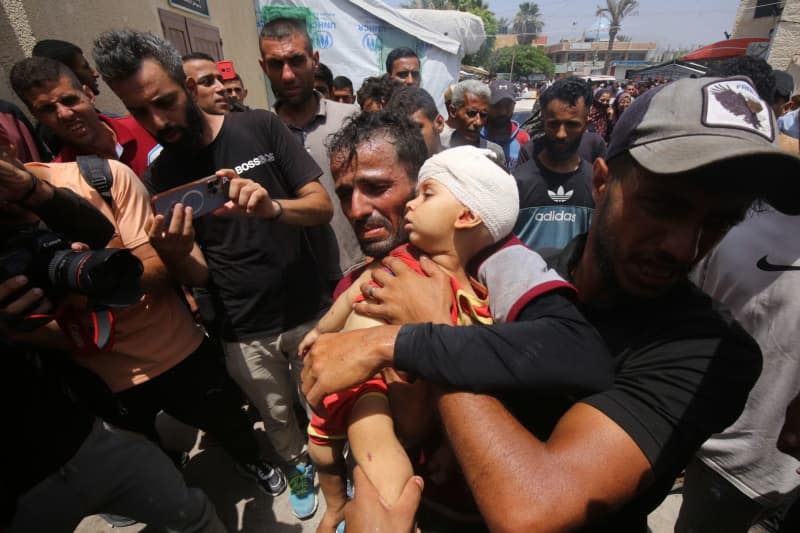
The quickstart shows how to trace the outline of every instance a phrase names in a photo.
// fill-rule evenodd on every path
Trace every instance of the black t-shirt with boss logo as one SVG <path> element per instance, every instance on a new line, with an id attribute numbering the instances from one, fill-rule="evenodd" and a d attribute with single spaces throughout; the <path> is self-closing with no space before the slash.
<path id="1" fill-rule="evenodd" d="M 313 318 L 328 302 L 326 289 L 305 230 L 301 227 L 256 217 L 208 215 L 195 220 L 196 238 L 206 257 L 210 271 L 209 288 L 222 336 L 226 340 L 244 340 L 257 336 L 279 333 Z M 228 114 L 218 135 L 212 143 L 191 154 L 168 146 L 149 168 L 144 179 L 153 192 L 161 192 L 209 175 L 220 169 L 232 168 L 243 178 L 252 179 L 265 187 L 273 199 L 295 198 L 295 191 L 318 178 L 323 172 L 302 146 L 273 113 L 261 109 L 242 113 Z"/>

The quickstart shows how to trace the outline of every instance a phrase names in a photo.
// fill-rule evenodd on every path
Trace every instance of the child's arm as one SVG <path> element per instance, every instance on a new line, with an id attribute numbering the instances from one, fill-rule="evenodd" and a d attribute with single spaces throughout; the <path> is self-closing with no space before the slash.
<path id="1" fill-rule="evenodd" d="M 320 334 L 325 333 L 337 332 L 344 328 L 346 322 L 352 310 L 352 306 L 357 297 L 361 294 L 360 286 L 371 279 L 372 268 L 366 268 L 362 273 L 336 300 L 331 307 L 320 320 L 316 327 Z"/>
<path id="2" fill-rule="evenodd" d="M 298 348 L 298 354 L 302 357 L 309 350 L 320 334 L 327 333 L 337 332 L 343 329 L 352 311 L 352 304 L 360 293 L 360 285 L 365 282 L 371 280 L 371 268 L 368 267 L 334 302 L 330 308 L 321 318 L 316 326 L 308 332 L 301 342 Z"/>

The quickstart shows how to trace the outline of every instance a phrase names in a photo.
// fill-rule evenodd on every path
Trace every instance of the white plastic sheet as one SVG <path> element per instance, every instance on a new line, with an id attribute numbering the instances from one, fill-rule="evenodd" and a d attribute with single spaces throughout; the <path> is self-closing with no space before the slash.
<path id="1" fill-rule="evenodd" d="M 464 48 L 465 54 L 473 54 L 479 50 L 486 38 L 483 22 L 481 18 L 471 13 L 449 10 L 411 9 L 399 9 L 398 11 L 405 16 L 429 28 L 435 28 L 443 35 L 459 41 Z"/>

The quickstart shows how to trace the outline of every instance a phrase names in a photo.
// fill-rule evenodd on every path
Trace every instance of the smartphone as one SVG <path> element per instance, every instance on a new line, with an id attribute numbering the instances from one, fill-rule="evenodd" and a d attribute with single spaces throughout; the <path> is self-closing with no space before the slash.
<path id="1" fill-rule="evenodd" d="M 206 215 L 221 207 L 228 201 L 229 187 L 230 182 L 229 178 L 212 175 L 154 195 L 151 199 L 151 204 L 155 215 L 161 214 L 166 218 L 165 227 L 169 225 L 174 206 L 179 203 L 192 208 L 192 219 Z"/>

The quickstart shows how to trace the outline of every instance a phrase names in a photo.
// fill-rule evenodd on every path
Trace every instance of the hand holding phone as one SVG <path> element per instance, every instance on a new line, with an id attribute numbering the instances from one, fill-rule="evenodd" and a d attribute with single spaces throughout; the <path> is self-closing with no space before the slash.
<path id="1" fill-rule="evenodd" d="M 178 204 L 192 208 L 192 219 L 211 213 L 221 216 L 244 215 L 275 219 L 281 215 L 282 207 L 273 201 L 265 187 L 253 180 L 239 177 L 232 169 L 221 169 L 216 174 L 155 195 L 151 200 L 155 214 L 165 217 L 165 227 L 169 226 L 173 207 Z"/>
<path id="2" fill-rule="evenodd" d="M 274 220 L 280 217 L 283 211 L 282 206 L 272 199 L 267 189 L 256 181 L 246 178 L 241 178 L 232 169 L 222 169 L 217 173 L 231 178 L 229 193 L 230 201 L 214 213 L 218 215 L 242 215 L 258 217 Z"/>
<path id="3" fill-rule="evenodd" d="M 212 212 L 221 207 L 228 201 L 230 179 L 226 176 L 211 175 L 155 195 L 150 199 L 155 215 L 162 215 L 165 220 L 165 226 L 169 227 L 175 205 L 180 204 L 191 209 L 192 219 L 197 218 Z"/>

